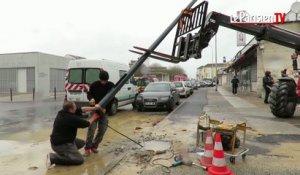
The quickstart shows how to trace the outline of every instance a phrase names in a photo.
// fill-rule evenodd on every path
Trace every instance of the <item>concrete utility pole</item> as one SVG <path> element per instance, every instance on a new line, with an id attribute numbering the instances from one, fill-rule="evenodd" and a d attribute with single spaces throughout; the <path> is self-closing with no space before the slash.
<path id="1" fill-rule="evenodd" d="M 215 36 L 215 63 L 216 75 L 216 91 L 218 91 L 218 83 L 217 82 L 218 82 L 217 67 L 217 33 Z"/>
<path id="2" fill-rule="evenodd" d="M 211 63 L 211 74 L 210 72 L 211 76 L 212 81 L 213 79 L 213 61 L 214 63 L 213 58 L 214 58 L 213 55 L 213 47 L 211 45 L 207 45 L 211 48 L 211 60 L 212 58 Z M 207 76 L 206 78 L 208 78 Z"/>

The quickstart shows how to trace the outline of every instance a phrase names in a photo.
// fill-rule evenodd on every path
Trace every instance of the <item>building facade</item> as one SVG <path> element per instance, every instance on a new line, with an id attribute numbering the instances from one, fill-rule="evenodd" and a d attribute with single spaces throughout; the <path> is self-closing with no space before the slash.
<path id="1" fill-rule="evenodd" d="M 0 54 L 0 92 L 3 93 L 9 92 L 12 88 L 13 92 L 22 93 L 31 93 L 35 90 L 36 98 L 41 98 L 49 96 L 49 93 L 54 91 L 54 88 L 56 88 L 57 92 L 64 92 L 65 71 L 69 62 L 72 59 L 70 58 L 43 53 L 37 52 L 26 52 L 24 53 L 18 53 Z"/>
<path id="2" fill-rule="evenodd" d="M 168 69 L 165 67 L 148 67 L 149 71 L 150 76 L 151 75 L 153 75 L 160 81 L 170 81 L 170 76 L 168 72 Z"/>
<path id="3" fill-rule="evenodd" d="M 226 63 L 217 63 L 217 72 L 216 69 L 216 64 L 207 64 L 203 66 L 198 67 L 197 70 L 197 74 L 196 76 L 197 80 L 211 79 L 215 79 L 218 72 L 219 75 L 219 72 L 226 68 L 227 68 L 228 64 Z"/>
<path id="4" fill-rule="evenodd" d="M 281 71 L 286 68 L 290 77 L 292 77 L 293 71 L 291 55 L 294 51 L 293 49 L 289 48 L 263 40 L 258 42 L 253 38 L 246 46 L 237 53 L 233 59 L 233 63 L 227 68 L 227 74 L 222 76 L 222 79 L 226 79 L 223 84 L 227 86 L 231 86 L 230 81 L 235 74 L 240 80 L 240 90 L 256 92 L 258 97 L 264 96 L 264 90 L 262 84 L 262 79 L 264 76 L 265 71 L 271 71 L 273 77 L 275 81 L 281 76 Z M 277 25 L 282 28 L 290 30 L 295 32 L 300 33 L 300 21 L 291 21 L 283 24 Z"/>

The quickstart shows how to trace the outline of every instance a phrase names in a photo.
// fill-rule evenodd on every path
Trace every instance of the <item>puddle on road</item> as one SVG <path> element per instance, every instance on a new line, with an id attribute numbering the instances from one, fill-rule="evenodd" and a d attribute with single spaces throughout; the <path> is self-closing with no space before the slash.
<path id="1" fill-rule="evenodd" d="M 153 140 L 149 141 L 144 142 L 143 146 L 144 144 L 143 150 L 152 150 L 156 152 L 157 151 L 164 151 L 170 149 L 171 145 L 171 142 L 167 141 L 160 141 L 156 140 Z"/>
<path id="2" fill-rule="evenodd" d="M 4 140 L 0 140 L 0 156 L 7 155 L 11 153 L 14 149 L 15 145 L 16 147 L 17 142 L 13 141 Z"/>

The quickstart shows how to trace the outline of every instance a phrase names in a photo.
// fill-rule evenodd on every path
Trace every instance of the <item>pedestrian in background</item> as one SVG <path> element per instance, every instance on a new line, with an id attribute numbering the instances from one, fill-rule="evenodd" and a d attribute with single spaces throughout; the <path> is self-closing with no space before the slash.
<path id="1" fill-rule="evenodd" d="M 231 81 L 232 85 L 232 92 L 233 94 L 237 94 L 238 84 L 239 84 L 239 80 L 235 75 Z"/>
<path id="2" fill-rule="evenodd" d="M 271 73 L 270 71 L 266 71 L 265 74 L 265 76 L 263 78 L 263 86 L 265 90 L 265 96 L 264 103 L 267 104 L 268 104 L 268 98 L 271 91 L 271 89 L 274 83 L 273 76 L 272 78 Z"/>

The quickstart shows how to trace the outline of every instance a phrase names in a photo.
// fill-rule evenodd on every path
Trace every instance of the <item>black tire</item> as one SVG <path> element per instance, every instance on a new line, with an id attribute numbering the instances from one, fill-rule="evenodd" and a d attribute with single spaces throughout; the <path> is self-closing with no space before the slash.
<path id="1" fill-rule="evenodd" d="M 118 110 L 118 101 L 117 100 L 113 100 L 115 101 L 113 102 L 109 112 L 109 115 L 112 116 L 116 114 Z"/>
<path id="2" fill-rule="evenodd" d="M 176 105 L 179 105 L 180 103 L 180 97 L 178 97 L 178 99 L 176 103 Z"/>
<path id="3" fill-rule="evenodd" d="M 137 104 L 136 97 L 137 99 L 137 95 L 136 93 L 134 100 L 134 102 L 132 104 L 133 109 L 136 109 L 137 108 Z"/>
<path id="4" fill-rule="evenodd" d="M 175 106 L 174 99 L 171 99 L 169 104 L 167 108 L 168 113 L 169 112 L 173 111 L 173 110 Z"/>
<path id="5" fill-rule="evenodd" d="M 270 104 L 270 108 L 273 115 L 279 118 L 289 118 L 293 116 L 296 108 L 297 96 L 295 83 L 292 81 L 288 82 L 284 81 L 280 81 L 280 82 L 276 84 L 272 87 L 270 95 L 268 100 Z"/>
<path id="6" fill-rule="evenodd" d="M 143 106 L 142 105 L 138 105 L 137 108 L 138 112 L 143 112 L 144 110 Z"/>
<path id="7" fill-rule="evenodd" d="M 187 98 L 188 96 L 187 92 L 186 92 L 184 97 Z"/>

